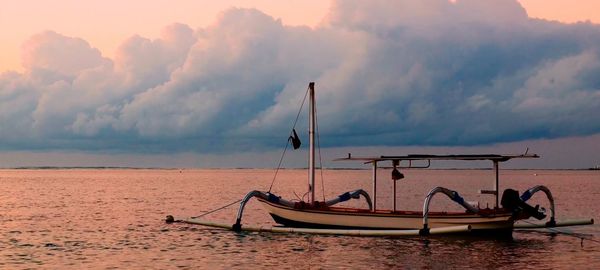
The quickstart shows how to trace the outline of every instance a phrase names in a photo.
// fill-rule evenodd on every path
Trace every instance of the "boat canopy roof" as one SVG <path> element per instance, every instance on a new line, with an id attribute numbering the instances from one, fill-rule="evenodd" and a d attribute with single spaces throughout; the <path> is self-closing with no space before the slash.
<path id="1" fill-rule="evenodd" d="M 378 162 L 383 161 L 401 161 L 405 160 L 409 161 L 418 160 L 462 160 L 466 161 L 487 160 L 499 162 L 507 161 L 511 159 L 518 158 L 539 158 L 539 155 L 535 154 L 526 154 L 510 155 L 488 154 L 477 154 L 455 155 L 441 155 L 419 154 L 414 154 L 393 156 L 389 156 L 359 157 L 353 157 L 349 152 L 348 157 L 335 159 L 335 161 L 362 161 L 366 163 Z"/>

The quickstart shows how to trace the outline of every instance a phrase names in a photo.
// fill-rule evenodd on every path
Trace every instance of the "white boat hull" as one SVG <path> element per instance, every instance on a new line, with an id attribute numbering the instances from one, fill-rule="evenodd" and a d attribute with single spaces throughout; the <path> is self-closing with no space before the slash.
<path id="1" fill-rule="evenodd" d="M 388 211 L 381 211 L 373 212 L 356 210 L 344 208 L 333 208 L 324 210 L 308 209 L 297 209 L 259 199 L 265 209 L 269 212 L 276 222 L 286 226 L 301 227 L 324 228 L 349 228 L 372 229 L 423 229 L 423 217 L 421 212 L 400 212 L 392 213 Z M 511 213 L 504 213 L 496 214 L 484 217 L 476 214 L 462 213 L 429 213 L 429 228 L 437 228 L 462 225 L 471 225 L 473 230 L 512 230 L 514 222 Z"/>

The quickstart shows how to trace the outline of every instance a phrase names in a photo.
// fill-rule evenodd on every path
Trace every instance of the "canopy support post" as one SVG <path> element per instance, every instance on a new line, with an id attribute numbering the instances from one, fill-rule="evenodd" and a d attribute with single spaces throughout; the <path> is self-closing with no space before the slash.
<path id="1" fill-rule="evenodd" d="M 372 177 L 373 181 L 373 206 L 372 211 L 374 212 L 376 211 L 377 203 L 377 161 L 374 161 L 373 164 L 373 173 Z"/>
<path id="2" fill-rule="evenodd" d="M 397 180 L 393 179 L 392 182 L 393 180 L 393 211 L 396 212 L 396 184 Z"/>
<path id="3" fill-rule="evenodd" d="M 493 167 L 495 178 L 494 184 L 494 188 L 495 204 L 495 208 L 499 208 L 499 164 L 497 160 L 493 160 Z"/>

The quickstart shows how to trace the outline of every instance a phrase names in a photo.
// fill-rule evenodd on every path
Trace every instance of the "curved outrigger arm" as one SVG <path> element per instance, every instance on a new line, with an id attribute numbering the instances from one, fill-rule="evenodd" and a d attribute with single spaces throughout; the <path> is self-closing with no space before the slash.
<path id="1" fill-rule="evenodd" d="M 236 219 L 236 223 L 232 226 L 232 230 L 237 231 L 241 231 L 241 220 L 246 203 L 253 197 L 257 197 L 261 198 L 270 202 L 281 204 L 286 206 L 293 207 L 295 203 L 284 199 L 269 192 L 265 192 L 254 190 L 245 195 L 240 204 L 237 215 Z"/>
<path id="2" fill-rule="evenodd" d="M 554 226 L 556 225 L 555 214 L 555 207 L 554 200 L 552 194 L 546 186 L 540 185 L 531 188 L 525 191 L 520 197 L 520 199 L 524 202 L 525 202 L 531 198 L 536 192 L 541 191 L 545 193 L 550 203 L 551 216 L 549 221 L 545 224 L 548 226 Z"/>
<path id="3" fill-rule="evenodd" d="M 448 196 L 449 198 L 465 208 L 468 211 L 474 213 L 478 213 L 479 209 L 474 207 L 466 202 L 457 192 L 443 187 L 435 187 L 428 193 L 425 199 L 423 207 L 423 228 L 418 232 L 422 235 L 426 235 L 429 234 L 428 218 L 429 210 L 429 205 L 431 200 L 436 193 L 442 193 Z"/>
<path id="4" fill-rule="evenodd" d="M 361 195 L 364 197 L 369 207 L 369 211 L 373 209 L 372 201 L 368 193 L 362 189 L 358 189 L 350 192 L 346 192 L 336 197 L 336 198 L 325 201 L 325 205 L 327 206 L 331 206 L 341 202 L 347 201 L 351 199 L 359 199 Z"/>
<path id="5" fill-rule="evenodd" d="M 237 231 L 241 231 L 241 221 L 244 209 L 246 204 L 250 199 L 254 197 L 258 197 L 262 199 L 273 203 L 282 205 L 294 208 L 300 203 L 282 199 L 281 197 L 269 192 L 264 192 L 255 190 L 246 194 L 240 203 L 240 207 L 238 211 L 236 219 L 236 223 L 232 226 L 232 230 Z M 372 201 L 368 193 L 362 189 L 358 189 L 350 192 L 346 192 L 333 199 L 324 202 L 324 206 L 331 206 L 336 204 L 342 202 L 352 199 L 359 199 L 361 195 L 365 198 L 369 206 L 369 210 L 373 209 L 372 208 Z"/>

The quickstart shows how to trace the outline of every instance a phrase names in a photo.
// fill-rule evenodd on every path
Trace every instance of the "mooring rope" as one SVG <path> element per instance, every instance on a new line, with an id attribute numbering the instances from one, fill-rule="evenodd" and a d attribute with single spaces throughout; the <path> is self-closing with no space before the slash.
<path id="1" fill-rule="evenodd" d="M 232 205 L 241 201 L 242 201 L 242 199 L 238 199 L 240 200 L 237 200 L 228 204 L 218 208 L 204 213 L 198 216 L 193 216 L 189 218 L 191 218 L 196 219 L 194 218 L 199 218 L 204 216 L 218 211 L 228 207 Z"/>
<path id="2" fill-rule="evenodd" d="M 594 242 L 600 244 L 600 241 L 595 239 L 587 238 L 580 235 L 582 234 L 576 233 L 571 233 L 559 230 L 555 228 L 549 227 L 543 227 L 543 229 L 546 229 L 554 233 L 558 233 L 577 238 L 578 238 L 582 241 L 580 243 L 583 248 L 583 240 L 586 240 Z M 531 225 L 537 225 L 536 223 L 527 221 L 528 220 L 519 220 L 522 222 L 527 223 Z"/>
<path id="3" fill-rule="evenodd" d="M 281 167 L 282 162 L 288 147 L 289 143 L 289 139 L 287 139 L 285 147 L 283 152 L 281 156 L 276 170 L 272 181 L 269 188 L 268 192 L 270 192 L 276 179 L 278 172 Z M 293 130 L 294 130 L 298 120 L 303 108 L 303 106 L 307 97 L 309 92 L 310 86 L 308 86 L 305 95 L 300 106 L 300 108 L 298 112 L 291 131 L 290 132 L 290 136 L 294 135 L 293 134 Z"/>

